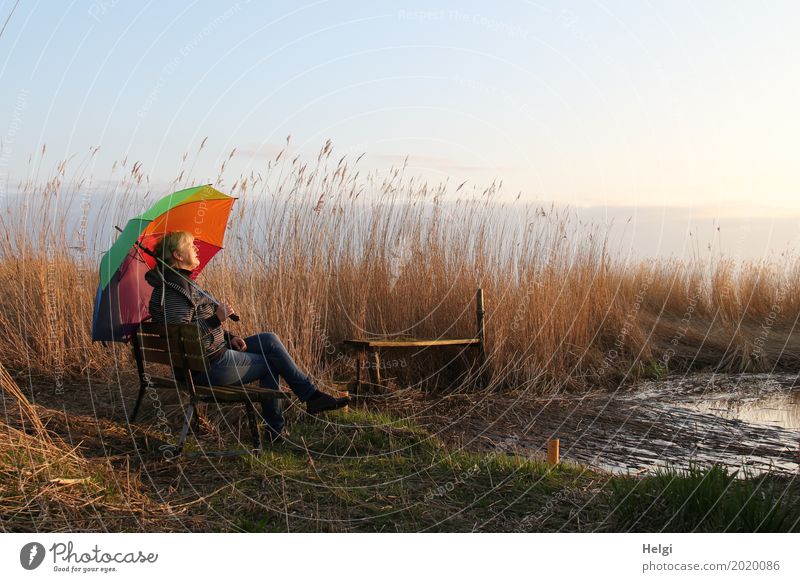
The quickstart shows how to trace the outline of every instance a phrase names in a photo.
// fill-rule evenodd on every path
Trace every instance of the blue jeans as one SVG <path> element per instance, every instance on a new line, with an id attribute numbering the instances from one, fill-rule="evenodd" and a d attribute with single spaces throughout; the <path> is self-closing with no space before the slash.
<path id="1" fill-rule="evenodd" d="M 299 369 L 276 334 L 270 332 L 266 332 L 244 338 L 247 347 L 247 351 L 226 350 L 220 359 L 214 362 L 208 372 L 193 372 L 193 380 L 200 385 L 244 385 L 258 380 L 261 387 L 279 389 L 279 376 L 283 378 L 290 388 L 302 402 L 306 401 L 318 390 L 309 377 Z M 280 433 L 284 426 L 282 398 L 261 401 L 262 411 L 268 430 L 274 434 Z"/>

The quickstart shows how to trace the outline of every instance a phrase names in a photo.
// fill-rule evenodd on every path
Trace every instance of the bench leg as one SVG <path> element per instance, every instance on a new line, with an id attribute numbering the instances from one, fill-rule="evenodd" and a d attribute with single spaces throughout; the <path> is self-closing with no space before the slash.
<path id="1" fill-rule="evenodd" d="M 261 449 L 261 444 L 254 406 L 253 403 L 248 401 L 245 404 L 249 429 L 253 443 L 253 447 L 256 452 Z"/>
<path id="2" fill-rule="evenodd" d="M 195 411 L 192 426 L 192 431 L 199 433 L 208 427 L 209 423 L 207 412 L 208 406 L 206 403 L 197 403 L 195 406 Z"/>
<path id="3" fill-rule="evenodd" d="M 179 439 L 177 446 L 177 452 L 179 455 L 182 450 L 185 440 L 194 417 L 195 407 L 195 403 L 191 402 L 188 407 L 185 413 L 185 421 L 180 434 Z"/>
<path id="4" fill-rule="evenodd" d="M 137 398 L 135 404 L 133 412 L 130 418 L 130 423 L 135 422 L 139 410 L 146 390 L 146 385 L 142 384 Z"/>

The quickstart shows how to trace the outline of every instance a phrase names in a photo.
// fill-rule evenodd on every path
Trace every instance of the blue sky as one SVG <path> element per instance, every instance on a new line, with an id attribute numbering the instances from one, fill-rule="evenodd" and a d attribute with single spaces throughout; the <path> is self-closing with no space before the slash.
<path id="1" fill-rule="evenodd" d="M 291 133 L 293 149 L 311 155 L 330 137 L 337 153 L 366 154 L 363 165 L 383 172 L 408 155 L 412 171 L 429 180 L 485 185 L 499 178 L 509 198 L 597 207 L 695 208 L 698 216 L 737 219 L 800 216 L 800 163 L 800 116 L 796 112 L 800 89 L 800 4 L 793 2 L 425 2 L 129 2 L 106 0 L 64 2 L 21 0 L 0 40 L 0 138 L 3 142 L 0 173 L 5 189 L 28 170 L 28 157 L 46 142 L 50 163 L 102 146 L 90 169 L 98 181 L 109 178 L 113 159 L 139 159 L 155 187 L 173 178 L 183 152 L 194 151 L 205 136 L 209 137 L 197 177 L 216 176 L 216 168 L 234 146 L 238 151 L 231 172 L 260 168 Z M 0 1 L 3 22 L 16 1 Z"/>

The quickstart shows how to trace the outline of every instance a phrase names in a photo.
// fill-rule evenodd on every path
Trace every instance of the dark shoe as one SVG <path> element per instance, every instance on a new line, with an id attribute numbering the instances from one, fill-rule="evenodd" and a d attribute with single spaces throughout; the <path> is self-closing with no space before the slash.
<path id="1" fill-rule="evenodd" d="M 350 402 L 350 397 L 335 398 L 323 392 L 318 390 L 306 403 L 308 413 L 311 414 L 338 409 L 348 405 Z"/>

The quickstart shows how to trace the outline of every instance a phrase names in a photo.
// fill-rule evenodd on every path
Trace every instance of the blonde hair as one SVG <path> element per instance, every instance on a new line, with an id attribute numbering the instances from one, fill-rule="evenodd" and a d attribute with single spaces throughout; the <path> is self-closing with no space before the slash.
<path id="1" fill-rule="evenodd" d="M 168 266 L 174 266 L 175 260 L 172 252 L 180 250 L 184 243 L 188 241 L 192 241 L 194 238 L 192 234 L 186 231 L 174 231 L 165 234 L 156 244 L 153 251 L 155 255 L 163 260 Z M 157 262 L 157 267 L 161 267 L 161 263 Z"/>

